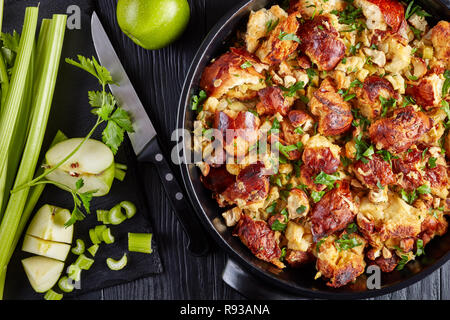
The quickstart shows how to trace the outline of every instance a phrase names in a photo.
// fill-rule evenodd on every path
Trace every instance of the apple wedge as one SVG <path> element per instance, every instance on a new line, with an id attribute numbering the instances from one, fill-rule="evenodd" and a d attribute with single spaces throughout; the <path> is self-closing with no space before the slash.
<path id="1" fill-rule="evenodd" d="M 98 190 L 92 195 L 97 196 L 102 196 L 108 193 L 114 180 L 115 170 L 114 156 L 111 150 L 106 145 L 99 141 L 91 139 L 88 139 L 75 154 L 55 170 L 47 175 L 47 179 L 63 184 L 72 189 L 76 189 L 76 183 L 82 177 L 84 184 L 79 190 L 81 193 L 91 191 Z M 61 142 L 52 147 L 46 154 L 46 163 L 48 170 L 52 168 L 62 161 L 68 155 L 82 142 L 83 138 L 73 138 Z"/>
<path id="2" fill-rule="evenodd" d="M 65 227 L 64 224 L 70 219 L 71 215 L 68 210 L 47 204 L 40 208 L 33 218 L 25 234 L 44 240 L 51 241 L 70 244 L 72 243 L 73 233 L 73 226 Z"/>
<path id="3" fill-rule="evenodd" d="M 52 288 L 57 282 L 64 268 L 64 263 L 60 261 L 46 257 L 38 256 L 35 256 L 21 260 L 29 281 L 32 287 L 36 292 L 41 293 L 45 292 Z"/>
<path id="4" fill-rule="evenodd" d="M 58 242 L 49 241 L 34 237 L 35 236 L 25 235 L 22 248 L 22 251 L 31 253 L 42 256 L 59 260 L 64 262 L 66 259 L 71 247 L 69 244 Z"/>

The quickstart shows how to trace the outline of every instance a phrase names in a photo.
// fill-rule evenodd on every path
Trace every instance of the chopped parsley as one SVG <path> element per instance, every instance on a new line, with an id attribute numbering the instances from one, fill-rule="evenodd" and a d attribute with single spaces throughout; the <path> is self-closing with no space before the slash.
<path id="1" fill-rule="evenodd" d="M 361 241 L 360 243 L 356 238 L 350 238 L 348 234 L 343 234 L 340 238 L 335 241 L 336 242 L 338 251 L 347 250 L 351 249 L 358 246 L 362 245 Z"/>
<path id="2" fill-rule="evenodd" d="M 450 70 L 446 70 L 444 73 L 444 76 L 445 80 L 442 89 L 442 96 L 444 97 L 448 92 L 450 88 Z"/>
<path id="3" fill-rule="evenodd" d="M 418 256 L 424 255 L 425 253 L 424 249 L 423 240 L 421 239 L 417 239 L 416 244 L 416 251 L 415 255 Z"/>
<path id="4" fill-rule="evenodd" d="M 312 191 L 310 197 L 311 195 L 311 197 L 314 202 L 315 203 L 319 202 L 325 193 L 325 191 Z"/>
<path id="5" fill-rule="evenodd" d="M 323 185 L 327 186 L 328 189 L 331 189 L 335 187 L 335 185 L 336 181 L 340 180 L 339 173 L 337 173 L 333 175 L 326 174 L 326 173 L 322 171 L 315 177 L 314 182 L 314 183 Z"/>
<path id="6" fill-rule="evenodd" d="M 279 23 L 279 19 L 275 20 L 277 21 L 269 20 L 266 24 L 266 29 L 267 33 L 269 33 L 275 29 L 275 28 Z"/>
<path id="7" fill-rule="evenodd" d="M 198 109 L 199 104 L 200 104 L 207 99 L 207 96 L 205 91 L 203 90 L 201 90 L 198 95 L 194 95 L 192 98 L 192 105 L 191 109 L 195 111 L 196 110 L 200 111 L 202 110 Z"/>
<path id="8" fill-rule="evenodd" d="M 392 155 L 389 151 L 385 150 L 380 150 L 375 153 L 380 154 L 384 161 L 388 162 L 392 167 L 392 159 L 397 159 L 400 157 Z"/>
<path id="9" fill-rule="evenodd" d="M 431 169 L 436 167 L 436 162 L 437 158 L 433 157 L 430 157 L 428 161 L 428 167 Z"/>
<path id="10" fill-rule="evenodd" d="M 305 87 L 305 83 L 302 81 L 298 81 L 300 82 L 296 82 L 295 84 L 288 88 L 286 88 L 282 86 L 280 86 L 281 90 L 285 92 L 283 95 L 286 97 L 293 97 L 296 93 L 297 91 L 302 89 Z"/>
<path id="11" fill-rule="evenodd" d="M 374 153 L 374 149 L 372 145 L 370 145 L 363 140 L 362 139 L 362 134 L 361 132 L 355 140 L 356 156 L 356 160 L 360 160 L 365 164 L 369 162 L 369 160 L 372 160 L 372 156 Z"/>
<path id="12" fill-rule="evenodd" d="M 407 255 L 403 255 L 402 254 L 401 259 L 398 264 L 396 268 L 396 270 L 401 271 L 399 270 L 403 270 L 404 266 L 408 263 L 409 259 Z"/>
<path id="13" fill-rule="evenodd" d="M 396 104 L 397 100 L 393 98 L 387 99 L 381 96 L 379 96 L 379 99 L 381 103 L 382 109 L 382 111 L 381 116 L 384 117 L 387 113 L 389 109 L 396 106 Z"/>
<path id="14" fill-rule="evenodd" d="M 247 61 L 240 66 L 242 69 L 245 69 L 253 66 L 251 62 L 249 61 Z"/>
<path id="15" fill-rule="evenodd" d="M 275 212 L 277 206 L 277 202 L 275 201 L 273 202 L 267 207 L 265 211 L 269 214 L 271 214 L 275 213 Z"/>
<path id="16" fill-rule="evenodd" d="M 300 43 L 301 43 L 300 39 L 295 34 L 287 33 L 283 31 L 280 31 L 280 34 L 278 35 L 278 39 L 282 41 L 294 41 Z"/>
<path id="17" fill-rule="evenodd" d="M 305 212 L 306 208 L 306 206 L 304 205 L 302 205 L 296 209 L 296 212 L 297 214 L 301 214 Z"/>
<path id="18" fill-rule="evenodd" d="M 405 19 L 407 20 L 414 14 L 415 14 L 421 17 L 431 17 L 431 15 L 425 11 L 418 5 L 414 5 L 414 0 L 412 0 L 408 5 L 405 12 Z"/>
<path id="19" fill-rule="evenodd" d="M 413 190 L 409 193 L 403 189 L 400 192 L 401 198 L 406 202 L 409 204 L 411 204 L 417 199 L 417 195 L 416 190 Z"/>

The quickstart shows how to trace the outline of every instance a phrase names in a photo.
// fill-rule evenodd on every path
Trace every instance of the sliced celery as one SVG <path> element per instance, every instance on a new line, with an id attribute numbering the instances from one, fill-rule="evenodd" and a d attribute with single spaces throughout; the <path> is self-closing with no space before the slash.
<path id="1" fill-rule="evenodd" d="M 80 269 L 85 270 L 89 270 L 93 264 L 94 262 L 94 260 L 90 258 L 89 258 L 83 254 L 81 254 L 77 259 L 75 263 Z"/>
<path id="2" fill-rule="evenodd" d="M 126 252 L 120 260 L 115 260 L 111 258 L 107 258 L 106 262 L 108 267 L 112 270 L 117 271 L 123 269 L 127 264 L 128 262 L 127 255 Z"/>
<path id="3" fill-rule="evenodd" d="M 123 181 L 125 179 L 126 173 L 126 172 L 120 169 L 116 168 L 115 169 L 115 179 L 120 180 L 118 181 Z"/>
<path id="4" fill-rule="evenodd" d="M 73 291 L 74 290 L 74 286 L 67 276 L 62 276 L 58 282 L 58 286 L 60 290 L 66 293 L 69 293 Z"/>
<path id="5" fill-rule="evenodd" d="M 104 224 L 110 224 L 108 217 L 109 213 L 109 211 L 107 210 L 97 210 L 97 221 L 102 222 Z"/>
<path id="6" fill-rule="evenodd" d="M 67 270 L 68 276 L 69 278 L 77 282 L 80 281 L 81 277 L 81 272 L 82 272 L 81 268 L 77 265 L 75 264 L 71 264 L 68 268 L 68 272 Z"/>
<path id="7" fill-rule="evenodd" d="M 152 253 L 151 243 L 152 239 L 152 234 L 150 233 L 128 233 L 128 247 L 130 252 L 135 252 L 148 253 L 148 254 Z"/>
<path id="8" fill-rule="evenodd" d="M 101 239 L 98 238 L 97 233 L 96 233 L 94 228 L 92 229 L 90 229 L 89 232 L 90 239 L 93 244 L 99 244 L 101 243 Z"/>
<path id="9" fill-rule="evenodd" d="M 108 228 L 103 231 L 102 236 L 103 241 L 107 244 L 111 244 L 114 243 L 115 239 L 111 232 L 111 230 L 112 229 Z"/>
<path id="10" fill-rule="evenodd" d="M 118 205 L 114 206 L 109 212 L 108 216 L 108 220 L 111 224 L 116 225 L 117 225 L 121 223 L 127 219 L 126 215 L 123 214 L 121 210 L 122 208 L 119 203 Z"/>
<path id="11" fill-rule="evenodd" d="M 135 204 L 129 201 L 123 201 L 120 203 L 121 209 L 122 207 L 125 211 L 126 215 L 128 219 L 132 218 L 136 213 L 136 208 Z"/>
<path id="12" fill-rule="evenodd" d="M 94 228 L 97 238 L 101 241 L 99 242 L 103 241 L 103 232 L 108 228 L 104 225 L 99 225 Z"/>
<path id="13" fill-rule="evenodd" d="M 83 240 L 79 239 L 77 239 L 76 242 L 76 247 L 73 247 L 71 251 L 72 253 L 76 255 L 80 255 L 84 253 L 85 251 L 85 244 Z"/>
<path id="14" fill-rule="evenodd" d="M 61 300 L 63 298 L 63 294 L 56 293 L 56 292 L 51 289 L 47 291 L 44 297 L 45 300 Z"/>
<path id="15" fill-rule="evenodd" d="M 50 32 L 51 36 L 47 44 L 51 49 L 46 52 L 45 63 L 39 80 L 36 84 L 40 87 L 37 93 L 33 98 L 33 105 L 32 122 L 23 155 L 14 185 L 17 186 L 23 184 L 32 179 L 38 161 L 47 123 L 56 81 L 66 24 L 66 15 L 54 15 Z M 0 228 L 0 266 L 0 270 L 6 267 L 10 258 L 9 252 L 12 247 L 25 206 L 29 193 L 29 187 L 12 194 L 9 200 Z M 25 23 L 21 41 L 26 42 L 31 36 L 31 45 L 32 47 L 35 34 L 38 12 L 38 8 L 27 8 L 25 16 Z M 8 107 L 14 100 L 15 84 L 12 76 L 10 92 L 6 104 Z M 21 65 L 22 57 L 16 61 L 17 65 Z M 14 72 L 18 72 L 19 68 L 15 68 Z M 8 109 L 1 118 L 8 113 Z M 7 126 L 7 130 L 12 128 Z"/>
<path id="16" fill-rule="evenodd" d="M 95 257 L 96 254 L 99 248 L 99 245 L 97 244 L 95 244 L 93 245 L 86 250 L 93 256 L 91 257 Z"/>

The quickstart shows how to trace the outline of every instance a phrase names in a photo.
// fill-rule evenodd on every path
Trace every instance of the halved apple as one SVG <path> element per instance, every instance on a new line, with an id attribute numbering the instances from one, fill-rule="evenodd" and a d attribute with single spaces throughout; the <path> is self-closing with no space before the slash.
<path id="1" fill-rule="evenodd" d="M 36 292 L 42 293 L 47 291 L 53 287 L 57 282 L 64 268 L 64 263 L 60 261 L 46 257 L 38 256 L 34 256 L 29 258 L 23 259 L 22 262 L 24 268 L 27 276 L 32 287 Z"/>
<path id="2" fill-rule="evenodd" d="M 85 192 L 97 190 L 93 195 L 96 196 L 102 196 L 108 193 L 114 180 L 115 170 L 114 156 L 109 147 L 98 140 L 88 139 L 78 151 L 59 167 L 54 171 L 47 175 L 47 179 L 61 183 L 75 190 L 77 181 L 82 178 L 84 183 L 83 187 L 78 191 Z M 46 163 L 49 169 L 55 166 L 65 158 L 69 154 L 82 142 L 83 138 L 74 138 L 63 141 L 57 144 L 46 153 Z"/>
<path id="3" fill-rule="evenodd" d="M 40 208 L 33 218 L 25 234 L 45 240 L 71 244 L 73 236 L 73 226 L 65 227 L 64 224 L 71 218 L 71 214 L 68 210 L 47 204 Z"/>
<path id="4" fill-rule="evenodd" d="M 23 243 L 22 250 L 23 251 L 54 259 L 59 260 L 64 262 L 66 259 L 71 247 L 69 244 L 58 242 L 49 241 L 34 237 L 35 236 L 25 235 Z"/>

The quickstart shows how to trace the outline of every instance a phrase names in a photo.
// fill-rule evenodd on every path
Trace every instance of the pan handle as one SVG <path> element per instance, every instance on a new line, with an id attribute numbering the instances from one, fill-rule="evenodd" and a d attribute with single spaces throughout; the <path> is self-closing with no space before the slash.
<path id="1" fill-rule="evenodd" d="M 196 216 L 196 215 L 188 200 L 185 196 L 183 190 L 177 180 L 168 160 L 164 156 L 158 141 L 156 137 L 147 144 L 147 145 L 138 157 L 138 161 L 153 163 L 156 167 L 167 196 L 170 201 L 172 208 L 187 236 L 189 240 L 188 246 L 187 246 L 190 253 L 195 256 L 202 256 L 207 255 L 210 249 L 209 240 Z"/>
<path id="2" fill-rule="evenodd" d="M 254 300 L 306 300 L 306 298 L 297 296 L 281 290 L 262 281 L 261 279 L 257 278 L 241 268 L 235 261 L 229 258 L 222 274 L 222 278 L 225 283 L 249 299 Z"/>

